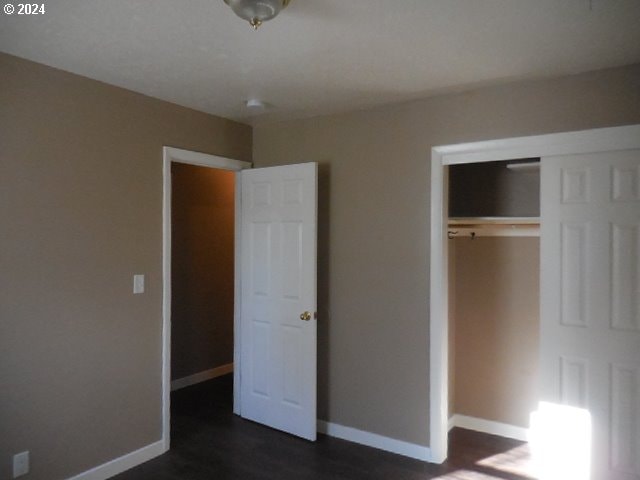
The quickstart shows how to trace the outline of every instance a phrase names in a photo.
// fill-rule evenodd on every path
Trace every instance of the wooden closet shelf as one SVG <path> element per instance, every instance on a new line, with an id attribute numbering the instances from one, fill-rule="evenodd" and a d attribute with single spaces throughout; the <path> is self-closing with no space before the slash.
<path id="1" fill-rule="evenodd" d="M 503 237 L 539 237 L 539 231 L 540 221 L 539 217 L 453 217 L 448 219 L 448 236 L 450 239 L 458 237 L 469 237 L 473 238 L 482 236 Z"/>

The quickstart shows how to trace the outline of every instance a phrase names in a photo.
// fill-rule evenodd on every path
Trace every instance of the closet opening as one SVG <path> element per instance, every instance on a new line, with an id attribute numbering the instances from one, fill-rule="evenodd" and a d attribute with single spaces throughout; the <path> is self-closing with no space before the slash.
<path id="1" fill-rule="evenodd" d="M 540 251 L 540 158 L 519 159 L 451 165 L 445 177 L 448 194 L 447 240 L 448 244 L 449 378 L 448 412 L 450 449 L 455 453 L 456 444 L 471 444 L 478 455 L 478 461 L 487 462 L 488 468 L 526 477 L 532 475 L 527 440 L 530 413 L 537 409 L 540 317 L 539 307 Z"/>
<path id="2" fill-rule="evenodd" d="M 540 321 L 538 369 L 539 385 L 538 409 L 531 414 L 530 431 L 540 478 L 637 478 L 640 471 L 629 445 L 639 445 L 640 427 L 630 420 L 638 418 L 636 372 L 640 371 L 639 352 L 640 338 L 635 307 L 637 276 L 638 182 L 640 167 L 640 126 L 634 125 L 433 147 L 431 160 L 430 311 L 430 447 L 434 463 L 444 462 L 448 456 L 447 437 L 455 412 L 448 407 L 451 401 L 456 407 L 460 400 L 454 387 L 452 399 L 449 395 L 449 358 L 468 352 L 449 352 L 449 269 L 449 249 L 464 237 L 448 238 L 447 232 L 459 217 L 451 218 L 449 207 L 452 169 L 460 165 L 541 157 L 540 184 Z M 504 226 L 494 226 L 500 220 L 515 228 L 524 223 L 523 219 L 485 218 L 494 231 L 505 231 Z M 497 473 L 493 467 L 493 474 L 499 478 L 523 478 L 522 474 Z M 474 462 L 485 476 L 490 459 Z M 497 382 L 495 373 L 476 381 Z M 496 355 L 502 343 L 495 343 L 489 353 Z M 478 217 L 473 217 L 472 231 L 479 230 Z M 496 283 L 492 277 L 485 275 L 485 283 Z M 474 240 L 465 238 L 470 244 L 483 238 L 476 235 Z M 508 451 L 503 459 L 520 453 Z M 458 250 L 455 260 L 460 264 L 460 254 Z"/>

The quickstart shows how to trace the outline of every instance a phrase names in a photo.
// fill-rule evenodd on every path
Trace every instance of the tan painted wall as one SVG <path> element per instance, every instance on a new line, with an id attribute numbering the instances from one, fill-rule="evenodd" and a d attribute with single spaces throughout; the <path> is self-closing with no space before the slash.
<path id="1" fill-rule="evenodd" d="M 31 450 L 31 480 L 54 480 L 68 477 L 161 439 L 161 387 L 162 145 L 170 145 L 245 160 L 251 160 L 251 128 L 74 75 L 1 54 L 0 65 L 0 478 L 10 478 L 10 454 Z M 146 294 L 132 295 L 132 274 L 146 274 Z"/>
<path id="2" fill-rule="evenodd" d="M 640 65 L 554 79 L 515 83 L 371 110 L 261 126 L 254 129 L 254 162 L 259 166 L 312 161 L 320 163 L 319 302 L 319 416 L 325 420 L 428 446 L 429 394 L 429 286 L 429 166 L 431 146 L 445 144 L 640 123 Z"/>
<path id="3" fill-rule="evenodd" d="M 536 408 L 536 397 L 539 345 L 539 238 L 511 237 L 479 237 L 473 240 L 461 237 L 453 240 L 454 269 L 455 329 L 455 398 L 454 413 L 525 427 L 529 427 L 529 414 Z"/>
<path id="4" fill-rule="evenodd" d="M 233 362 L 234 276 L 234 209 L 235 173 L 231 171 L 173 163 L 172 170 L 172 342 L 171 368 L 172 379 L 178 379 Z"/>

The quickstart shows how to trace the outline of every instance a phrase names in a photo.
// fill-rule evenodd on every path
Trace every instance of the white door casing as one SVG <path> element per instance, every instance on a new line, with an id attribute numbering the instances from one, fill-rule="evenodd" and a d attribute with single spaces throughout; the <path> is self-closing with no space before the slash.
<path id="1" fill-rule="evenodd" d="M 241 174 L 241 300 L 241 415 L 246 418 L 310 440 L 316 440 L 316 321 L 317 163 L 302 164 L 245 170 Z M 304 312 L 309 312 L 310 318 L 303 320 Z"/>
<path id="2" fill-rule="evenodd" d="M 541 158 L 541 356 L 540 361 L 541 401 L 548 404 L 574 407 L 587 413 L 591 429 L 590 478 L 597 480 L 637 480 L 640 476 L 640 149 Z"/>

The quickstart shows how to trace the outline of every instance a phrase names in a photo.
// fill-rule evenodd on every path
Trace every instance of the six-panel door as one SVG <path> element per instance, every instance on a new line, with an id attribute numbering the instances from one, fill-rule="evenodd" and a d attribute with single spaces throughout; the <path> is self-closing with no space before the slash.
<path id="1" fill-rule="evenodd" d="M 582 462 L 588 462 L 591 471 L 588 475 L 595 480 L 637 480 L 640 476 L 640 151 L 635 150 L 543 158 L 541 174 L 541 369 L 542 401 L 551 406 L 567 407 L 550 426 L 548 444 L 556 438 L 564 438 L 564 444 L 559 447 L 558 458 L 562 459 L 572 447 L 590 437 Z M 582 468 L 577 463 L 570 471 Z"/>
<path id="2" fill-rule="evenodd" d="M 241 217 L 241 415 L 246 418 L 310 440 L 316 439 L 316 275 L 317 165 L 313 163 L 246 170 L 242 172 Z"/>

